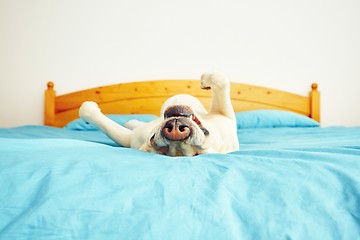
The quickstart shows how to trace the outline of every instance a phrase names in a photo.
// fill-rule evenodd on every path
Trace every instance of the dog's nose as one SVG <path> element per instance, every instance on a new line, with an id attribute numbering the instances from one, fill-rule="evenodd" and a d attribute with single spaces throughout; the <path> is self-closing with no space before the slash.
<path id="1" fill-rule="evenodd" d="M 169 140 L 176 141 L 181 141 L 189 137 L 191 132 L 189 125 L 184 120 L 175 118 L 168 121 L 167 121 L 162 130 L 162 133 L 165 138 Z"/>

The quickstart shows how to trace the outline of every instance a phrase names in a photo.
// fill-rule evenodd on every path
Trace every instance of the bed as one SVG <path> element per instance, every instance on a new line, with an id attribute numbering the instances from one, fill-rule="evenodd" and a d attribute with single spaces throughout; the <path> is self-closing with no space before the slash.
<path id="1" fill-rule="evenodd" d="M 320 127 L 320 97 L 317 84 L 312 84 L 309 96 L 301 96 L 283 91 L 232 82 L 231 89 L 232 100 L 236 113 L 240 150 L 226 154 L 205 154 L 192 157 L 170 157 L 122 147 L 117 145 L 100 131 L 79 119 L 77 113 L 80 103 L 89 100 L 96 101 L 104 113 L 121 125 L 131 118 L 147 121 L 154 119 L 158 113 L 162 102 L 169 96 L 178 93 L 189 93 L 195 95 L 208 107 L 212 93 L 199 89 L 197 80 L 164 80 L 118 84 L 84 90 L 57 96 L 54 87 L 54 83 L 49 82 L 45 93 L 44 126 L 24 126 L 0 129 L 0 239 L 360 239 L 360 127 Z"/>

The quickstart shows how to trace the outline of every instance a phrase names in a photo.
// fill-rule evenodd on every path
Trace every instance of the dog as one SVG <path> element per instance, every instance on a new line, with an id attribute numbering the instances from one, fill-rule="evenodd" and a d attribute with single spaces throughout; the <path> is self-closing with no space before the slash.
<path id="1" fill-rule="evenodd" d="M 204 107 L 197 98 L 190 95 L 184 94 L 176 95 L 166 100 L 161 109 L 159 118 L 147 123 L 135 120 L 131 120 L 122 126 L 113 121 L 103 114 L 96 103 L 87 101 L 83 103 L 79 110 L 80 117 L 85 121 L 92 124 L 102 131 L 119 145 L 170 156 L 191 156 L 208 153 L 226 153 L 238 150 L 239 148 L 235 115 L 230 97 L 230 82 L 223 74 L 214 72 L 205 73 L 201 76 L 200 85 L 201 89 L 211 89 L 213 93 L 211 107 L 208 113 Z"/>

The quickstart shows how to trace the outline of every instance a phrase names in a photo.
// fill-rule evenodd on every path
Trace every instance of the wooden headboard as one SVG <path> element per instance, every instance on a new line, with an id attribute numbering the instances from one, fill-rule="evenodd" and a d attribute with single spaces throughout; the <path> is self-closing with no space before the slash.
<path id="1" fill-rule="evenodd" d="M 101 109 L 104 114 L 139 114 L 143 113 L 159 115 L 160 109 L 163 102 L 168 98 L 176 94 L 187 93 L 199 98 L 208 110 L 211 102 L 211 91 L 201 90 L 199 80 L 159 80 L 152 81 L 125 83 L 93 88 L 75 92 L 57 96 L 55 91 L 53 82 L 48 82 L 45 94 L 44 124 L 49 126 L 62 127 L 71 121 L 78 118 L 78 109 L 84 101 L 96 101 Z M 269 88 L 237 83 L 231 83 L 231 96 L 233 107 L 236 112 L 249 110 L 262 109 L 272 109 L 292 111 L 309 117 L 320 122 L 320 94 L 316 83 L 311 85 L 312 90 L 308 96 L 303 96 Z"/>

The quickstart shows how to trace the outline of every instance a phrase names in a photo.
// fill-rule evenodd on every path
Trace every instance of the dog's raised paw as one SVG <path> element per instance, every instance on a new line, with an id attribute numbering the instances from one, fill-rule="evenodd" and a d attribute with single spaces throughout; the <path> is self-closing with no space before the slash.
<path id="1" fill-rule="evenodd" d="M 97 103 L 90 101 L 85 101 L 81 106 L 79 110 L 79 116 L 86 121 L 90 118 L 95 114 L 100 113 L 101 111 L 99 108 Z"/>
<path id="2" fill-rule="evenodd" d="M 221 88 L 225 88 L 229 86 L 229 81 L 225 75 L 221 73 L 217 72 L 207 72 L 201 75 L 201 87 L 202 89 Z"/>

